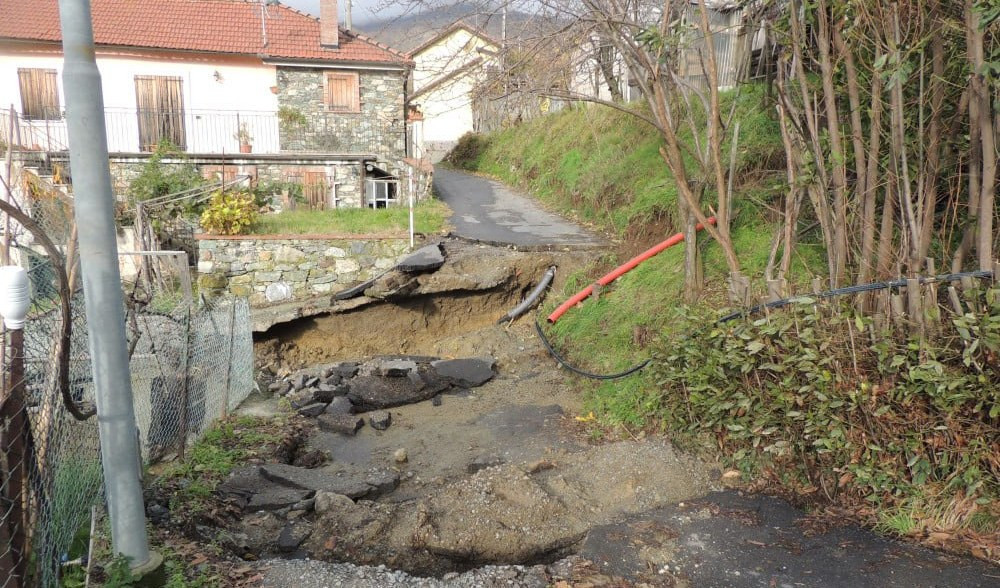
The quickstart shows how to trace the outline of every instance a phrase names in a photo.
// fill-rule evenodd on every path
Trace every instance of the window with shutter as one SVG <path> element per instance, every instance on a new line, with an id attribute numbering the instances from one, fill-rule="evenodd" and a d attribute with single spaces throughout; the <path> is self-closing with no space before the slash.
<path id="1" fill-rule="evenodd" d="M 18 73 L 23 116 L 29 119 L 54 120 L 61 118 L 61 113 L 57 85 L 57 73 L 54 69 L 19 68 Z"/>
<path id="2" fill-rule="evenodd" d="M 359 77 L 356 72 L 327 72 L 326 77 L 325 100 L 328 110 L 336 112 L 356 113 L 360 112 L 360 100 Z"/>

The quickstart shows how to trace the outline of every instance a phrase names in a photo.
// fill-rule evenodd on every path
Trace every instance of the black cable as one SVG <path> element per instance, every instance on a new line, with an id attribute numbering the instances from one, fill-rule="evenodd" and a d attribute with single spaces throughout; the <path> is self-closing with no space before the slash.
<path id="1" fill-rule="evenodd" d="M 746 310 L 740 310 L 733 312 L 718 319 L 717 323 L 724 323 L 737 318 L 756 314 L 766 309 L 780 308 L 795 302 L 810 298 L 826 299 L 848 294 L 853 294 L 895 288 L 901 288 L 906 287 L 908 281 L 902 279 L 892 281 L 872 283 L 839 288 L 812 295 L 799 295 L 763 304 L 757 305 Z M 974 271 L 970 272 L 938 275 L 933 277 L 922 277 L 918 279 L 920 284 L 956 281 L 966 278 L 993 279 L 993 271 Z"/>
<path id="2" fill-rule="evenodd" d="M 906 279 L 850 286 L 831 290 L 809 296 L 799 295 L 755 306 L 745 310 L 736 311 L 717 319 L 716 324 L 724 323 L 740 317 L 746 317 L 760 312 L 765 309 L 780 308 L 808 298 L 826 299 L 848 294 L 853 294 L 886 289 L 907 287 Z M 563 367 L 581 376 L 597 380 L 612 380 L 627 377 L 647 367 L 652 362 L 651 357 L 622 372 L 606 375 L 589 372 L 571 365 L 555 350 L 545 335 L 537 318 L 535 324 L 536 332 L 549 353 Z M 993 271 L 974 271 L 919 278 L 920 284 L 956 281 L 966 278 L 990 279 L 994 277 Z"/>
<path id="3" fill-rule="evenodd" d="M 537 318 L 535 322 L 536 331 L 543 344 L 556 361 L 565 368 L 577 374 L 591 379 L 602 380 L 612 380 L 626 377 L 641 370 L 647 366 L 652 361 L 651 357 L 625 371 L 613 374 L 598 374 L 586 371 L 571 365 L 562 357 L 555 350 L 545 335 Z"/>

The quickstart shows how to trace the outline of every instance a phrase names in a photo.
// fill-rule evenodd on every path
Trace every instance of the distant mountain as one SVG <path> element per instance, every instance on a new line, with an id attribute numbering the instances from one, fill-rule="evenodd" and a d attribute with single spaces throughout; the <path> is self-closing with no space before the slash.
<path id="1" fill-rule="evenodd" d="M 400 16 L 354 24 L 357 30 L 382 42 L 397 50 L 408 52 L 418 47 L 460 19 L 469 25 L 480 29 L 495 40 L 500 41 L 502 34 L 502 14 L 498 9 L 494 11 L 480 4 L 460 3 L 451 5 L 427 9 L 416 13 L 405 14 Z M 518 11 L 508 10 L 507 19 L 507 37 L 509 42 L 534 37 L 551 25 L 553 19 Z"/>

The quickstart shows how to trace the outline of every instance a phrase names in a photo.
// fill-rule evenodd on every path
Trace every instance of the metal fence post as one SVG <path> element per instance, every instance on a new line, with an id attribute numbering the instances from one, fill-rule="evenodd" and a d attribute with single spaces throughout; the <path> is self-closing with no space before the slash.
<path id="1" fill-rule="evenodd" d="M 190 377 L 190 367 L 192 352 L 191 345 L 192 311 L 191 305 L 187 306 L 184 348 L 184 366 L 182 374 L 181 394 L 179 412 L 179 428 L 178 455 L 180 460 L 184 461 L 188 432 Z"/>
<path id="2" fill-rule="evenodd" d="M 6 543 L 4 555 L 0 559 L 0 569 L 12 582 L 11 586 L 15 588 L 28 585 L 27 574 L 29 560 L 28 537 L 28 515 L 24 509 L 29 450 L 29 432 L 24 395 L 24 329 L 16 328 L 9 331 L 9 339 L 11 348 L 9 378 L 4 387 L 4 393 L 0 395 L 0 421 L 7 425 L 0 430 L 0 456 L 5 462 L 5 467 L 0 470 L 0 537 Z"/>
<path id="3" fill-rule="evenodd" d="M 234 347 L 235 322 L 236 300 L 233 300 L 230 305 L 229 320 L 229 329 L 225 383 L 223 390 L 222 409 L 221 416 L 224 420 L 228 415 L 231 383 L 232 377 L 232 367 Z"/>
<path id="4" fill-rule="evenodd" d="M 96 63 L 89 0 L 59 0 L 64 58 L 63 80 L 66 102 L 68 134 L 75 195 L 75 213 L 77 225 L 86 228 L 79 233 L 79 252 L 89 329 L 88 335 L 97 405 L 101 452 L 114 552 L 130 558 L 132 567 L 141 575 L 159 567 L 162 558 L 150 552 L 146 531 L 132 391 L 125 332 L 124 303 L 118 261 L 101 79 Z"/>

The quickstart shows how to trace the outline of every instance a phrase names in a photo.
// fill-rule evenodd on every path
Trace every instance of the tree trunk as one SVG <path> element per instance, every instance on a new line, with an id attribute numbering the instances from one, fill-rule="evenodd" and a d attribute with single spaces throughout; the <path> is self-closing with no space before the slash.
<path id="1" fill-rule="evenodd" d="M 920 259 L 926 259 L 930 250 L 933 234 L 935 214 L 937 206 L 941 156 L 942 132 L 942 124 L 941 120 L 944 100 L 944 88 L 942 88 L 945 72 L 944 41 L 941 35 L 936 35 L 931 39 L 932 73 L 929 88 L 931 114 L 927 132 L 928 142 L 926 154 L 926 169 L 921 186 L 921 192 L 918 199 L 919 204 L 923 207 L 917 254 Z M 932 5 L 932 13 L 936 18 L 939 3 L 935 0 Z"/>
<path id="2" fill-rule="evenodd" d="M 624 100 L 620 85 L 620 81 L 614 71 L 614 64 L 615 50 L 614 45 L 607 41 L 605 35 L 598 35 L 600 45 L 596 49 L 595 59 L 610 93 L 612 100 L 619 102 Z"/>
<path id="3" fill-rule="evenodd" d="M 848 253 L 847 244 L 847 212 L 846 161 L 841 138 L 839 114 L 836 99 L 837 93 L 834 86 L 834 69 L 830 55 L 831 35 L 831 27 L 826 0 L 819 0 L 817 8 L 818 44 L 822 82 L 831 155 L 830 160 L 833 197 L 831 226 L 832 232 L 832 258 L 830 284 L 835 288 L 840 285 L 845 274 Z"/>
<path id="4" fill-rule="evenodd" d="M 980 143 L 981 165 L 981 185 L 979 191 L 978 230 L 977 251 L 980 270 L 991 270 L 993 266 L 993 223 L 997 168 L 996 139 L 992 106 L 992 99 L 982 73 L 985 64 L 984 49 L 985 32 L 971 0 L 966 0 L 966 11 L 968 48 L 971 70 L 971 92 L 970 115 L 973 111 L 972 104 L 976 105 L 974 117 L 970 116 L 970 128 L 977 128 Z"/>
<path id="5" fill-rule="evenodd" d="M 870 129 L 869 133 L 866 178 L 862 194 L 861 248 L 858 279 L 858 283 L 865 283 L 871 280 L 877 266 L 875 254 L 876 219 L 878 176 L 878 170 L 880 159 L 883 103 L 881 94 L 882 90 L 882 76 L 875 76 L 872 89 L 871 102 Z M 881 51 L 875 57 L 881 57 Z"/>

